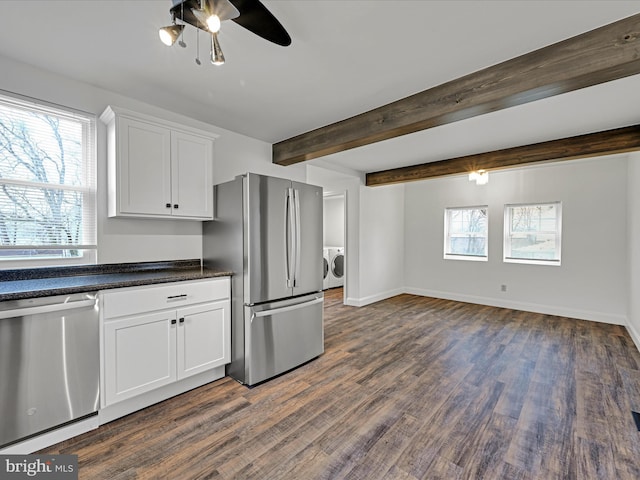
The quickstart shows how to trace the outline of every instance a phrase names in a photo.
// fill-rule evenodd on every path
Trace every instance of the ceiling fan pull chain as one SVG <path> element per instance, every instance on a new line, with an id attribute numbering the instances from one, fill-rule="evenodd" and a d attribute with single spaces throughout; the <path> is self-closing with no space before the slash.
<path id="1" fill-rule="evenodd" d="M 178 42 L 178 43 L 180 47 L 185 48 L 187 47 L 187 45 L 184 41 L 184 31 L 183 31 Z M 182 3 L 181 6 L 181 20 L 184 24 L 184 3 Z"/>
<path id="2" fill-rule="evenodd" d="M 199 58 L 199 40 L 200 30 L 198 29 L 196 29 L 196 57 L 195 61 L 197 65 L 201 65 L 201 62 Z"/>

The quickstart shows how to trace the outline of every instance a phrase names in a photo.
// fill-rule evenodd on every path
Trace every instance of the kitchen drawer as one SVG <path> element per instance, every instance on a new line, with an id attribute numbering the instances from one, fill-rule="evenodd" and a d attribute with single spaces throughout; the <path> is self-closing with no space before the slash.
<path id="1" fill-rule="evenodd" d="M 102 299 L 103 318 L 107 320 L 113 318 L 190 305 L 226 299 L 230 297 L 230 282 L 228 277 L 207 280 L 187 281 L 138 287 L 130 287 L 111 290 L 103 292 Z"/>

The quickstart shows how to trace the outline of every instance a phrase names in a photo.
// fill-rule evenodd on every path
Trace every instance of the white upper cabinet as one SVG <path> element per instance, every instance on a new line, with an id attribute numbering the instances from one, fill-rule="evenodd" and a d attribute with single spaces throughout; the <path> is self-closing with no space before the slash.
<path id="1" fill-rule="evenodd" d="M 171 192 L 173 215 L 185 216 L 190 218 L 203 217 L 207 219 L 213 219 L 212 163 L 213 155 L 213 141 L 209 138 L 183 132 L 171 131 L 171 168 L 172 188 Z"/>
<path id="2" fill-rule="evenodd" d="M 110 194 L 114 193 L 113 198 L 109 198 L 109 205 L 116 207 L 108 212 L 110 216 L 143 214 L 147 215 L 164 216 L 172 214 L 171 147 L 171 131 L 160 126 L 120 116 L 116 129 L 115 159 L 109 153 L 109 168 L 115 168 L 114 175 L 115 185 L 109 187 Z"/>
<path id="3" fill-rule="evenodd" d="M 155 218 L 170 218 L 200 220 L 209 220 L 213 218 L 213 145 L 216 135 L 115 107 L 108 107 L 101 117 L 108 130 L 108 216 Z"/>

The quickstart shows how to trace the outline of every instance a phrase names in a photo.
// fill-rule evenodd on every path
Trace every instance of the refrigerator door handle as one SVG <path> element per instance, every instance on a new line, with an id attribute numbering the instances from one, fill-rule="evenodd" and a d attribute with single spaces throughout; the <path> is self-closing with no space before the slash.
<path id="1" fill-rule="evenodd" d="M 275 315 L 307 307 L 321 303 L 325 300 L 321 297 L 310 301 L 273 309 L 265 310 L 256 312 L 252 312 L 250 321 L 253 322 L 254 319 L 263 317 L 268 316 Z"/>
<path id="2" fill-rule="evenodd" d="M 295 216 L 293 212 L 294 205 L 293 196 L 293 188 L 287 188 L 286 207 L 286 226 L 287 230 L 286 235 L 286 284 L 288 288 L 292 288 L 295 283 L 295 274 L 293 270 L 295 263 L 294 255 L 295 255 L 294 233 L 296 228 L 295 221 Z"/>
<path id="3" fill-rule="evenodd" d="M 296 287 L 298 286 L 298 280 L 300 276 L 301 252 L 301 238 L 300 199 L 299 190 L 294 188 L 294 201 L 295 223 L 295 240 L 294 271 L 294 275 L 293 286 Z"/>

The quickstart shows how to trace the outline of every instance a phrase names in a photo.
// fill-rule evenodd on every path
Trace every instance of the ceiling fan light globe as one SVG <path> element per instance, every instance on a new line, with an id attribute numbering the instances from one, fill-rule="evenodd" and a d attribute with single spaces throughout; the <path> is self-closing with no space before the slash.
<path id="1" fill-rule="evenodd" d="M 162 42 L 163 43 L 168 46 L 172 46 L 178 38 L 182 32 L 184 25 L 174 25 L 176 24 L 160 28 L 159 31 L 159 37 Z"/>
<path id="2" fill-rule="evenodd" d="M 174 43 L 170 35 L 167 31 L 162 28 L 160 29 L 159 30 L 159 37 L 162 43 L 168 46 L 170 46 Z"/>
<path id="3" fill-rule="evenodd" d="M 221 20 L 215 13 L 207 18 L 206 23 L 208 28 L 211 33 L 216 33 L 220 31 L 221 24 Z"/>

